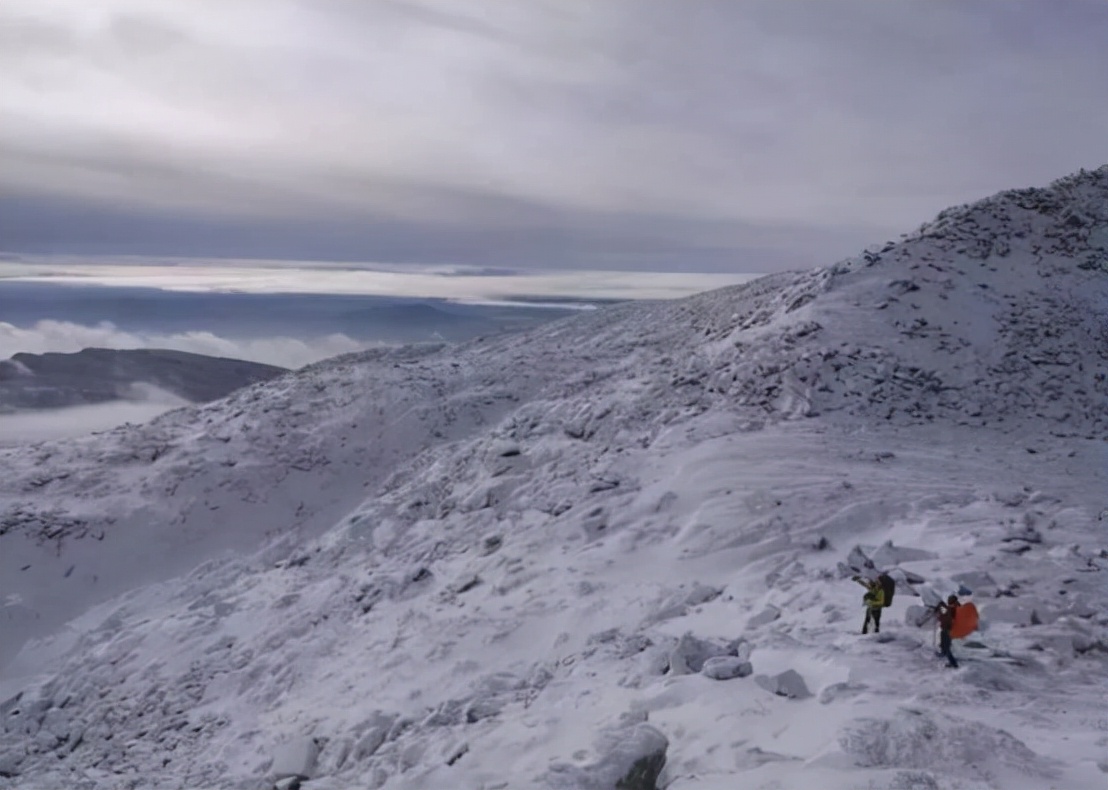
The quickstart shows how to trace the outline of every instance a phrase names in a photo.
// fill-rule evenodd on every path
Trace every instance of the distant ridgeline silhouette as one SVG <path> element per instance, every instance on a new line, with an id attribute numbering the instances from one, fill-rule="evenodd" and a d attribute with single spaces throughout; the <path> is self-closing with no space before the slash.
<path id="1" fill-rule="evenodd" d="M 104 403 L 122 399 L 143 399 L 142 385 L 152 386 L 195 404 L 219 399 L 244 386 L 272 379 L 286 372 L 284 368 L 258 363 L 169 350 L 151 349 L 124 350 L 89 348 L 76 353 L 16 354 L 10 360 L 0 361 L 0 410 L 43 409 Z"/>

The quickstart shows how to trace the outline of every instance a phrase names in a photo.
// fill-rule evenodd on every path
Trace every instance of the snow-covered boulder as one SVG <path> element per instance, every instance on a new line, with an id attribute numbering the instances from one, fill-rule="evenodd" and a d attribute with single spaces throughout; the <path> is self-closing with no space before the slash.
<path id="1" fill-rule="evenodd" d="M 889 576 L 893 578 L 898 587 L 903 586 L 914 592 L 913 586 L 925 583 L 926 579 L 921 575 L 899 568 L 895 568 L 888 572 Z"/>
<path id="2" fill-rule="evenodd" d="M 559 790 L 657 790 L 657 780 L 665 764 L 669 741 L 658 729 L 649 724 L 640 723 L 631 727 L 608 731 L 602 737 L 596 751 L 600 755 L 597 760 L 584 766 L 561 763 L 552 766 L 543 778 L 547 786 Z"/>
<path id="3" fill-rule="evenodd" d="M 669 654 L 669 669 L 671 674 L 678 675 L 696 673 L 701 671 L 709 659 L 728 655 L 730 651 L 730 646 L 721 642 L 701 639 L 690 634 L 684 634 Z"/>
<path id="4" fill-rule="evenodd" d="M 1041 532 L 1034 526 L 1028 523 L 1024 523 L 1011 529 L 1002 539 L 1005 542 L 1021 541 L 1032 544 L 1037 544 L 1042 543 L 1043 539 Z"/>
<path id="5" fill-rule="evenodd" d="M 348 780 L 331 777 L 322 777 L 311 780 L 302 781 L 299 786 L 299 790 L 349 790 L 349 785 Z"/>
<path id="6" fill-rule="evenodd" d="M 889 719 L 858 718 L 847 725 L 839 735 L 839 745 L 858 767 L 917 769 L 948 772 L 969 779 L 993 782 L 998 770 L 1006 769 L 1030 777 L 1046 778 L 1054 774 L 1054 765 L 1047 758 L 1039 756 L 1020 740 L 1006 732 L 978 721 L 970 721 L 947 715 L 940 718 L 921 710 L 902 709 Z"/>
<path id="7" fill-rule="evenodd" d="M 1036 607 L 1029 603 L 1009 601 L 991 602 L 980 608 L 980 614 L 983 623 L 994 624 L 1005 623 L 1020 626 L 1029 626 L 1043 623 L 1045 611 L 1042 606 Z M 1045 615 L 1046 620 L 1054 620 L 1053 615 Z"/>
<path id="8" fill-rule="evenodd" d="M 969 571 L 955 574 L 951 577 L 952 581 L 972 591 L 972 594 L 979 597 L 995 595 L 998 588 L 997 583 L 989 573 L 982 571 Z"/>
<path id="9" fill-rule="evenodd" d="M 846 562 L 851 572 L 855 573 L 867 569 L 872 570 L 875 564 L 860 546 L 854 546 L 849 553 Z"/>
<path id="10" fill-rule="evenodd" d="M 921 627 L 926 624 L 932 619 L 933 614 L 933 610 L 925 606 L 913 604 L 905 609 L 904 621 L 907 625 L 915 627 Z"/>
<path id="11" fill-rule="evenodd" d="M 20 775 L 20 767 L 24 760 L 25 755 L 21 749 L 10 749 L 0 753 L 0 777 L 7 778 L 12 778 Z"/>
<path id="12" fill-rule="evenodd" d="M 358 739 L 353 750 L 353 759 L 358 762 L 364 761 L 376 753 L 385 741 L 397 718 L 396 714 L 388 714 L 377 710 L 366 721 L 361 723 L 355 729 Z"/>
<path id="13" fill-rule="evenodd" d="M 314 775 L 319 754 L 319 742 L 310 736 L 290 741 L 282 745 L 275 755 L 270 771 L 277 781 L 295 778 L 301 780 L 309 779 Z"/>
<path id="14" fill-rule="evenodd" d="M 780 609 L 772 605 L 767 605 L 761 612 L 747 620 L 747 628 L 756 628 L 773 622 L 779 619 L 781 615 Z"/>
<path id="15" fill-rule="evenodd" d="M 874 564 L 879 568 L 886 568 L 908 562 L 929 559 L 933 559 L 936 555 L 932 552 L 925 550 L 911 547 L 897 546 L 890 541 L 886 541 L 874 551 L 871 558 Z"/>
<path id="16" fill-rule="evenodd" d="M 656 610 L 644 618 L 644 626 L 654 623 L 686 615 L 692 608 L 717 599 L 722 592 L 721 588 L 695 582 L 690 589 L 683 587 L 667 595 L 658 605 Z"/>
<path id="17" fill-rule="evenodd" d="M 707 659 L 701 672 L 707 677 L 718 680 L 727 680 L 739 677 L 745 677 L 751 675 L 753 671 L 752 664 L 735 656 L 719 656 Z"/>
<path id="18" fill-rule="evenodd" d="M 791 669 L 774 676 L 760 675 L 754 677 L 759 686 L 774 694 L 792 699 L 804 699 L 812 696 L 803 678 L 796 670 Z"/>

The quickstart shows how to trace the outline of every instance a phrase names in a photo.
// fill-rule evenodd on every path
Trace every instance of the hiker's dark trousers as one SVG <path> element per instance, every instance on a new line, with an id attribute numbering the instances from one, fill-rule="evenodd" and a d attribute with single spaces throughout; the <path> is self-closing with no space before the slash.
<path id="1" fill-rule="evenodd" d="M 866 615 L 862 631 L 863 634 L 868 633 L 868 629 L 871 622 L 874 624 L 874 633 L 879 633 L 882 608 L 866 607 Z"/>
<path id="2" fill-rule="evenodd" d="M 957 668 L 958 664 L 951 651 L 952 641 L 949 631 L 944 630 L 940 632 L 940 651 L 941 655 L 947 658 L 949 666 Z"/>

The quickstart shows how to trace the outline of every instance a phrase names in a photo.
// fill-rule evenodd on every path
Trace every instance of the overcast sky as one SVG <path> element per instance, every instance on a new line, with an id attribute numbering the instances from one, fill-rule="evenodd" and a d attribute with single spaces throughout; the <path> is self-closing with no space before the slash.
<path id="1" fill-rule="evenodd" d="M 0 5 L 0 249 L 28 251 L 200 255 L 685 271 L 766 271 L 824 264 L 913 228 L 943 208 L 1005 188 L 1044 184 L 1066 173 L 1108 162 L 1108 0 L 203 0 L 4 0 Z"/>

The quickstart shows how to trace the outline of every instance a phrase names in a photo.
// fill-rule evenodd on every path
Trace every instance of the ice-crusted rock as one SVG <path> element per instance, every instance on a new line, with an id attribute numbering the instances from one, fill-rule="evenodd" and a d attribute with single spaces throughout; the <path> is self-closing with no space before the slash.
<path id="1" fill-rule="evenodd" d="M 653 644 L 647 647 L 635 657 L 635 665 L 644 676 L 655 677 L 664 675 L 670 670 L 670 657 L 677 640 L 672 639 L 663 644 Z"/>
<path id="2" fill-rule="evenodd" d="M 952 575 L 951 580 L 972 591 L 972 594 L 979 598 L 985 596 L 994 596 L 999 586 L 990 574 L 984 571 L 969 571 Z"/>
<path id="3" fill-rule="evenodd" d="M 707 660 L 716 657 L 729 655 L 730 645 L 719 641 L 712 641 L 698 638 L 688 633 L 682 636 L 669 655 L 669 668 L 671 674 L 680 675 L 701 672 Z"/>
<path id="4" fill-rule="evenodd" d="M 997 662 L 982 661 L 970 663 L 965 666 L 960 678 L 965 684 L 990 691 L 999 691 L 1010 692 L 1019 690 L 1027 679 L 1027 672 L 1025 668 L 1014 670 L 1010 666 Z"/>
<path id="5" fill-rule="evenodd" d="M 553 764 L 543 777 L 544 786 L 560 790 L 657 790 L 657 780 L 665 764 L 669 740 L 656 728 L 644 722 L 631 727 L 612 730 L 603 734 L 595 751 L 600 755 L 597 760 L 582 767 L 564 763 Z"/>
<path id="6" fill-rule="evenodd" d="M 1042 543 L 1043 539 L 1042 533 L 1034 526 L 1030 524 L 1023 524 L 1010 530 L 1002 539 L 1004 542 L 1021 541 L 1025 543 L 1036 544 Z"/>
<path id="7" fill-rule="evenodd" d="M 714 600 L 720 596 L 723 591 L 722 588 L 697 582 L 693 584 L 692 588 L 685 597 L 684 602 L 686 606 L 694 607 Z"/>
<path id="8" fill-rule="evenodd" d="M 290 741 L 282 745 L 275 755 L 270 771 L 276 780 L 295 778 L 302 780 L 309 779 L 314 775 L 319 754 L 319 742 L 310 736 Z"/>
<path id="9" fill-rule="evenodd" d="M 379 749 L 386 739 L 397 718 L 396 714 L 387 714 L 378 710 L 372 714 L 370 718 L 356 727 L 354 732 L 359 736 L 354 746 L 352 756 L 355 761 L 360 762 L 369 758 Z"/>
<path id="10" fill-rule="evenodd" d="M 839 735 L 839 745 L 860 767 L 941 770 L 974 779 L 989 779 L 992 771 L 1001 768 L 1018 771 L 1029 776 L 1050 777 L 1055 771 L 1055 766 L 1047 758 L 1039 756 L 1011 734 L 978 721 L 969 721 L 948 715 L 938 718 L 921 710 L 901 709 L 890 719 L 858 719 L 848 724 Z"/>
<path id="11" fill-rule="evenodd" d="M 1048 614 L 1042 603 L 1037 606 L 1029 603 L 1021 603 L 1013 601 L 999 601 L 982 608 L 981 616 L 984 624 L 992 625 L 993 624 L 1006 623 L 1014 625 L 1043 625 L 1045 613 L 1048 619 L 1054 619 L 1053 614 Z"/>
<path id="12" fill-rule="evenodd" d="M 718 656 L 709 659 L 704 663 L 702 674 L 710 678 L 718 680 L 727 680 L 735 678 L 749 676 L 754 671 L 751 663 L 734 656 Z"/>
<path id="13" fill-rule="evenodd" d="M 737 656 L 740 660 L 749 661 L 753 648 L 749 641 L 743 637 L 739 637 L 731 642 L 728 646 L 728 655 Z"/>
<path id="14" fill-rule="evenodd" d="M 773 676 L 759 675 L 754 678 L 759 686 L 774 694 L 791 699 L 804 699 L 812 696 L 803 678 L 796 670 L 791 669 Z"/>
<path id="15" fill-rule="evenodd" d="M 299 790 L 350 790 L 350 780 L 333 777 L 322 777 L 300 782 Z"/>
<path id="16" fill-rule="evenodd" d="M 756 628 L 773 622 L 780 618 L 782 612 L 775 606 L 771 605 L 767 605 L 762 611 L 748 619 L 747 624 L 747 628 Z"/>
<path id="17" fill-rule="evenodd" d="M 907 562 L 935 558 L 935 554 L 926 550 L 911 547 L 895 546 L 891 541 L 887 541 L 876 549 L 871 556 L 873 563 L 879 568 L 885 568 Z"/>
<path id="18" fill-rule="evenodd" d="M 875 564 L 860 546 L 854 546 L 849 553 L 846 562 L 849 567 L 850 572 L 857 572 L 861 570 L 874 570 Z"/>
<path id="19" fill-rule="evenodd" d="M 669 594 L 661 601 L 656 610 L 644 619 L 644 625 L 650 624 L 682 616 L 688 613 L 690 609 L 716 599 L 722 592 L 721 588 L 712 586 L 697 582 L 692 585 L 691 589 L 680 589 Z"/>
<path id="20" fill-rule="evenodd" d="M 930 607 L 913 604 L 908 607 L 905 611 L 904 622 L 908 625 L 915 627 L 920 627 L 933 617 L 933 611 Z"/>
<path id="21" fill-rule="evenodd" d="M 20 772 L 20 766 L 24 762 L 25 756 L 22 750 L 12 749 L 0 752 L 0 777 L 9 778 L 18 776 Z"/>
<path id="22" fill-rule="evenodd" d="M 829 685 L 820 692 L 819 701 L 822 704 L 829 704 L 838 700 L 856 697 L 865 691 L 869 687 L 863 683 L 840 682 Z"/>

